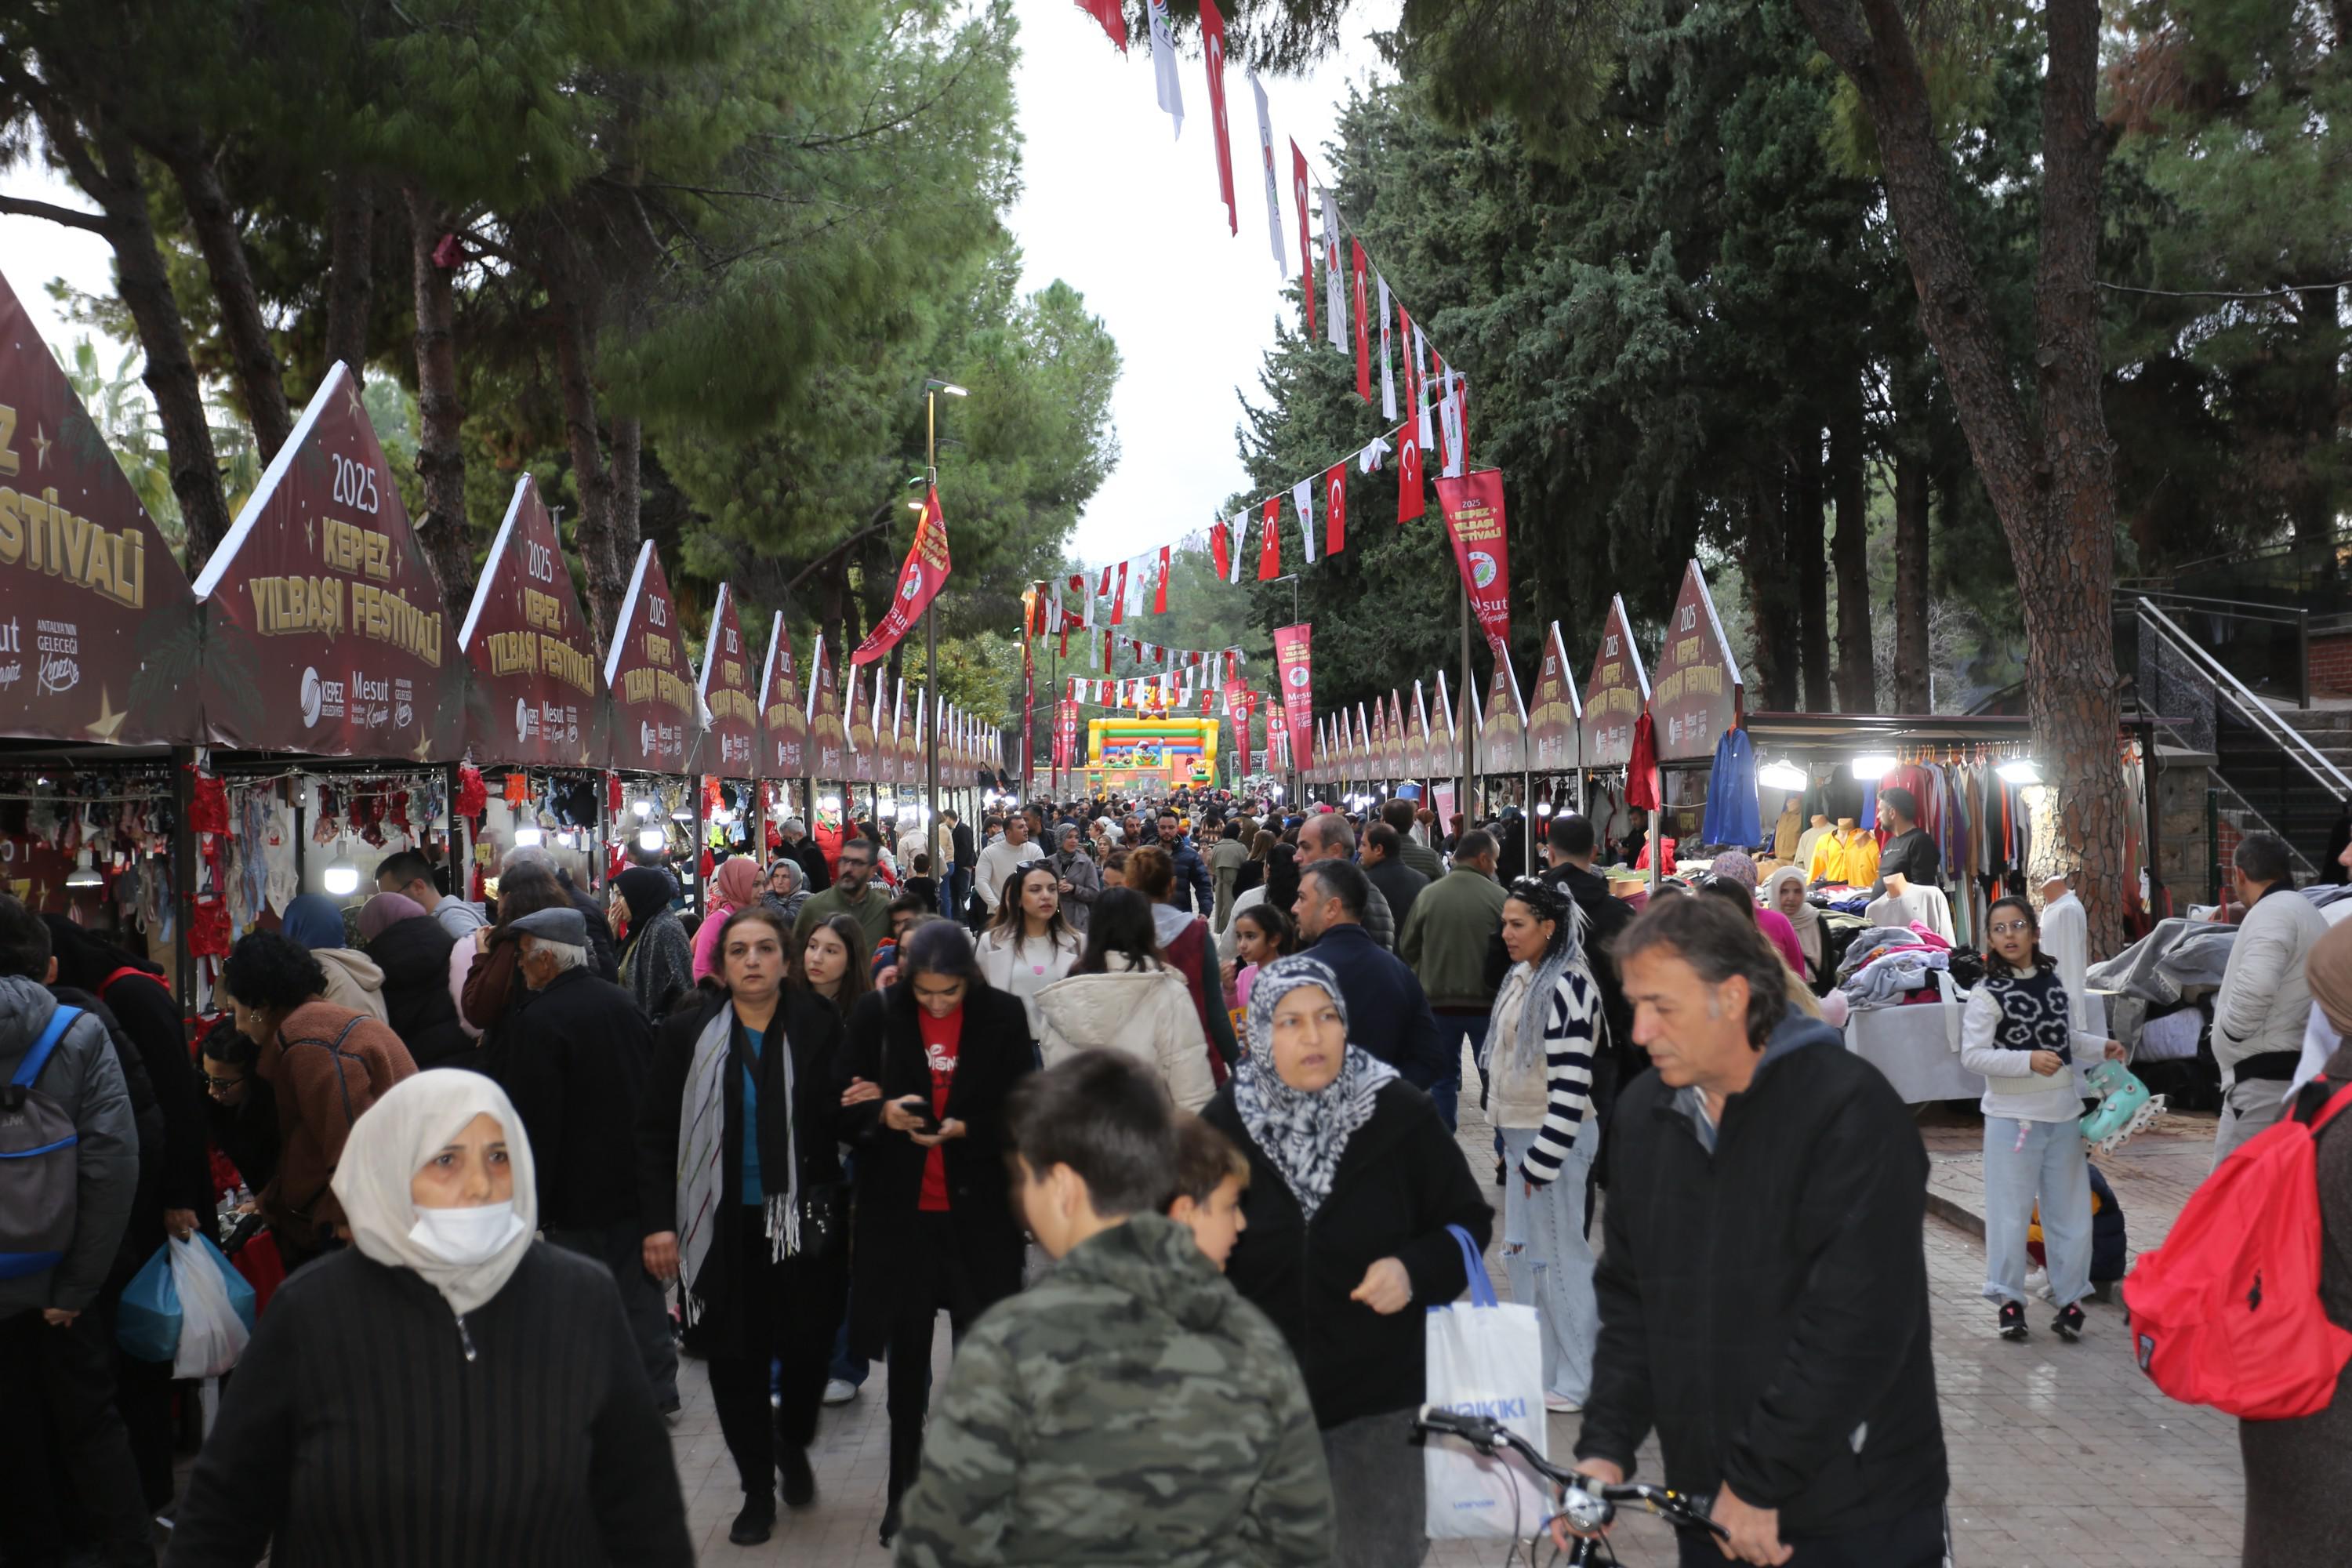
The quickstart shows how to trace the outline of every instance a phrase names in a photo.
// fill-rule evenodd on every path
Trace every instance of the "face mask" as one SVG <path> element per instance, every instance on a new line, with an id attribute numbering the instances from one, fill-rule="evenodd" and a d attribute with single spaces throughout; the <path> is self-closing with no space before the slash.
<path id="1" fill-rule="evenodd" d="M 477 1265 L 488 1260 L 525 1231 L 522 1221 L 515 1215 L 511 1201 L 468 1207 L 416 1209 L 417 1222 L 409 1234 L 409 1240 L 439 1261 L 459 1266 Z"/>

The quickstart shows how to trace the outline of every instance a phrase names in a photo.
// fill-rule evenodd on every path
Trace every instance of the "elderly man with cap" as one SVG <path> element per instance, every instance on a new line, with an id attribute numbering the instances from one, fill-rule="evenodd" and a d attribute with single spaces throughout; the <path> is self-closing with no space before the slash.
<path id="1" fill-rule="evenodd" d="M 629 993 L 593 973 L 586 923 L 576 909 L 554 908 L 522 916 L 512 923 L 520 944 L 519 969 L 529 993 L 513 1015 L 510 1037 L 498 1055 L 497 1075 L 523 1121 L 535 1158 L 539 1223 L 548 1241 L 604 1263 L 614 1274 L 658 1407 L 667 1415 L 677 1411 L 677 1359 L 662 1289 L 643 1269 L 634 1150 L 636 1120 L 655 1047 L 651 1030 Z"/>

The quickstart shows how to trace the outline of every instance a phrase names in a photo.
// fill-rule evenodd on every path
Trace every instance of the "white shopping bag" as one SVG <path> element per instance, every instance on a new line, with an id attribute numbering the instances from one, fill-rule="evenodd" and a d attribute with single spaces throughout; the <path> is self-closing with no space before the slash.
<path id="1" fill-rule="evenodd" d="M 1491 1417 L 1520 1436 L 1548 1458 L 1540 1331 L 1536 1308 L 1499 1303 L 1479 1252 L 1465 1230 L 1449 1226 L 1463 1249 L 1471 1289 L 1468 1301 L 1429 1309 L 1425 1318 L 1426 1400 L 1433 1407 Z M 1550 1512 L 1549 1488 L 1519 1458 L 1504 1449 L 1489 1459 L 1457 1440 L 1432 1434 L 1424 1447 L 1426 1532 L 1432 1539 L 1525 1539 L 1535 1532 Z"/>
<path id="2" fill-rule="evenodd" d="M 194 1239 L 170 1238 L 173 1281 L 182 1307 L 183 1321 L 173 1364 L 173 1377 L 188 1379 L 215 1377 L 234 1367 L 250 1336 L 248 1328 L 233 1305 L 218 1254 Z"/>

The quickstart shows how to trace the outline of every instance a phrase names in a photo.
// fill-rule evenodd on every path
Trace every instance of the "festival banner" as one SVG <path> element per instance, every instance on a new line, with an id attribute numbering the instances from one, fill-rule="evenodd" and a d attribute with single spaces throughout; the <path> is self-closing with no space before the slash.
<path id="1" fill-rule="evenodd" d="M 1129 38 L 1121 0 L 1076 0 L 1081 8 L 1095 18 L 1123 54 L 1128 51 Z"/>
<path id="2" fill-rule="evenodd" d="M 1425 515 L 1425 481 L 1421 442 L 1413 422 L 1408 418 L 1399 432 L 1398 489 L 1396 518 L 1398 524 L 1421 519 Z"/>
<path id="3" fill-rule="evenodd" d="M 1287 265 L 1279 198 L 1280 181 L 1276 167 L 1275 143 L 1271 127 L 1267 96 L 1254 68 L 1246 74 L 1254 98 L 1262 154 L 1262 171 L 1269 227 L 1270 248 L 1278 278 L 1286 276 Z"/>
<path id="4" fill-rule="evenodd" d="M 1370 373 L 1368 314 L 1367 260 L 1360 241 L 1351 236 L 1350 244 L 1356 382 L 1359 397 L 1369 403 L 1372 396 Z"/>
<path id="5" fill-rule="evenodd" d="M 217 745 L 425 763 L 460 756 L 463 744 L 462 678 L 438 581 L 418 543 L 351 371 L 334 363 L 193 588 L 207 616 L 201 687 L 206 732 Z M 65 501 L 35 500 L 19 490 L 18 516 L 42 518 L 33 533 L 71 580 L 77 561 L 93 584 L 101 544 L 117 586 L 140 570 L 121 531 L 101 542 L 94 530 L 75 529 Z M 43 665 L 70 667 L 92 649 L 91 631 L 76 617 L 9 629 L 11 638 L 33 632 L 33 651 Z M 110 739 L 121 739 L 113 713 L 101 711 L 98 721 L 57 725 L 70 734 L 106 728 Z M 21 642 L 0 652 L 0 660 L 20 657 Z M 17 428 L 12 446 L 42 434 Z M 113 694 L 100 683 L 101 709 Z M 33 442 L 37 479 L 41 447 Z"/>
<path id="6" fill-rule="evenodd" d="M 699 727 L 699 709 L 691 668 L 672 596 L 650 539 L 643 542 L 619 615 L 616 633 L 607 650 L 604 675 L 613 706 L 611 752 L 613 765 L 621 770 L 676 774 L 687 771 Z"/>
<path id="7" fill-rule="evenodd" d="M 1174 138 L 1181 139 L 1183 112 L 1176 54 L 1166 0 L 1146 0 L 1151 41 L 1151 51 L 1158 106 L 1171 117 Z"/>
<path id="8" fill-rule="evenodd" d="M 1296 766 L 1306 767 L 1315 761 L 1308 742 L 1312 720 L 1311 624 L 1301 624 L 1276 628 L 1273 637 L 1286 729 L 1294 735 L 1297 751 Z"/>
<path id="9" fill-rule="evenodd" d="M 0 623 L 0 735 L 86 743 L 141 745 L 204 740 L 199 690 L 204 642 L 195 599 L 182 570 L 16 294 L 0 279 L 0 562 L 14 604 Z"/>
<path id="10" fill-rule="evenodd" d="M 890 607 L 849 659 L 853 668 L 881 658 L 912 629 L 949 576 L 950 568 L 949 543 L 936 486 L 928 489 L 910 549 L 903 563 Z"/>
<path id="11" fill-rule="evenodd" d="M 1258 582 L 1271 581 L 1283 575 L 1279 542 L 1280 501 L 1278 497 L 1269 497 L 1263 506 L 1263 528 L 1257 574 Z"/>
<path id="12" fill-rule="evenodd" d="M 1230 235 L 1238 234 L 1237 205 L 1223 76 L 1225 61 L 1225 24 L 1214 0 L 1200 0 L 1199 19 L 1202 40 L 1221 199 L 1228 209 Z"/>
<path id="13" fill-rule="evenodd" d="M 1659 762 L 1712 760 L 1718 737 L 1740 722 L 1744 687 L 1697 561 L 1690 560 L 1657 664 L 1650 710 L 1655 731 L 1656 755 Z"/>
<path id="14" fill-rule="evenodd" d="M 1308 171 L 1306 160 L 1295 139 L 1291 141 L 1293 196 L 1297 216 L 1298 242 L 1301 259 L 1301 288 L 1306 334 L 1311 340 L 1316 334 L 1316 308 L 1314 280 L 1314 252 L 1310 239 L 1308 211 Z"/>
<path id="15" fill-rule="evenodd" d="M 1325 472 L 1326 516 L 1325 551 L 1327 554 L 1335 554 L 1346 547 L 1346 464 L 1344 460 L 1332 466 Z"/>
<path id="16" fill-rule="evenodd" d="M 1441 509 L 1460 572 L 1476 617 L 1497 662 L 1508 663 L 1509 615 L 1509 574 L 1502 480 L 1499 469 L 1486 469 L 1436 482 Z"/>
<path id="17" fill-rule="evenodd" d="M 1330 346 L 1345 351 L 1347 344 L 1346 282 L 1339 244 L 1340 224 L 1337 202 L 1328 188 L 1318 187 L 1322 214 L 1322 238 L 1326 272 L 1326 331 Z"/>
<path id="18" fill-rule="evenodd" d="M 807 716 L 803 709 L 782 612 L 775 612 L 770 643 L 758 701 L 762 718 L 762 772 L 787 778 L 800 778 L 806 773 Z"/>
<path id="19" fill-rule="evenodd" d="M 714 600 L 698 692 L 704 736 L 693 771 L 735 779 L 748 779 L 757 771 L 759 752 L 759 708 L 731 584 L 720 583 Z"/>
<path id="20" fill-rule="evenodd" d="M 1582 710 L 1570 669 L 1558 621 L 1550 624 L 1544 642 L 1538 675 L 1533 689 L 1528 726 L 1527 752 L 1528 770 L 1538 773 L 1567 771 L 1578 765 Z"/>
<path id="21" fill-rule="evenodd" d="M 560 551 L 556 528 L 530 474 L 518 479 L 509 507 L 485 562 L 457 644 L 471 673 L 467 697 L 466 748 L 477 763 L 602 764 L 606 746 L 604 696 L 586 622 Z"/>
<path id="22" fill-rule="evenodd" d="M 1390 422 L 1398 419 L 1397 392 L 1393 372 L 1391 331 L 1391 294 L 1384 277 L 1375 274 L 1378 300 L 1380 378 L 1381 392 L 1382 417 Z"/>
<path id="23" fill-rule="evenodd" d="M 847 732 L 842 721 L 841 700 L 835 672 L 825 649 L 823 633 L 817 635 L 810 658 L 806 719 L 807 775 L 816 781 L 845 782 L 847 776 L 848 754 Z"/>

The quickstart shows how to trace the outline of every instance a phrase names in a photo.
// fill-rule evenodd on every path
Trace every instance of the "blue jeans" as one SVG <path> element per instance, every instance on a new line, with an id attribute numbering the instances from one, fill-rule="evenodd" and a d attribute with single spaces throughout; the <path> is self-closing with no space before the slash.
<path id="1" fill-rule="evenodd" d="M 2028 1266 L 2028 1232 L 2037 1198 L 2053 1300 L 2062 1309 L 2089 1296 L 2093 1231 L 2092 1196 L 2084 1142 L 2076 1121 L 2029 1121 L 1989 1115 L 1985 1121 L 1983 1169 L 1988 1277 L 1981 1294 L 1993 1300 L 2025 1303 L 2024 1279 Z"/>
<path id="2" fill-rule="evenodd" d="M 1543 1378 L 1547 1391 L 1581 1404 L 1590 1393 L 1598 1321 L 1592 1277 L 1595 1258 L 1584 1233 L 1587 1174 L 1599 1142 L 1597 1120 L 1588 1112 L 1556 1179 L 1528 1194 L 1520 1165 L 1539 1135 L 1537 1128 L 1502 1130 L 1509 1164 L 1504 1189 L 1503 1259 L 1513 1301 L 1537 1307 L 1540 1320 Z"/>

